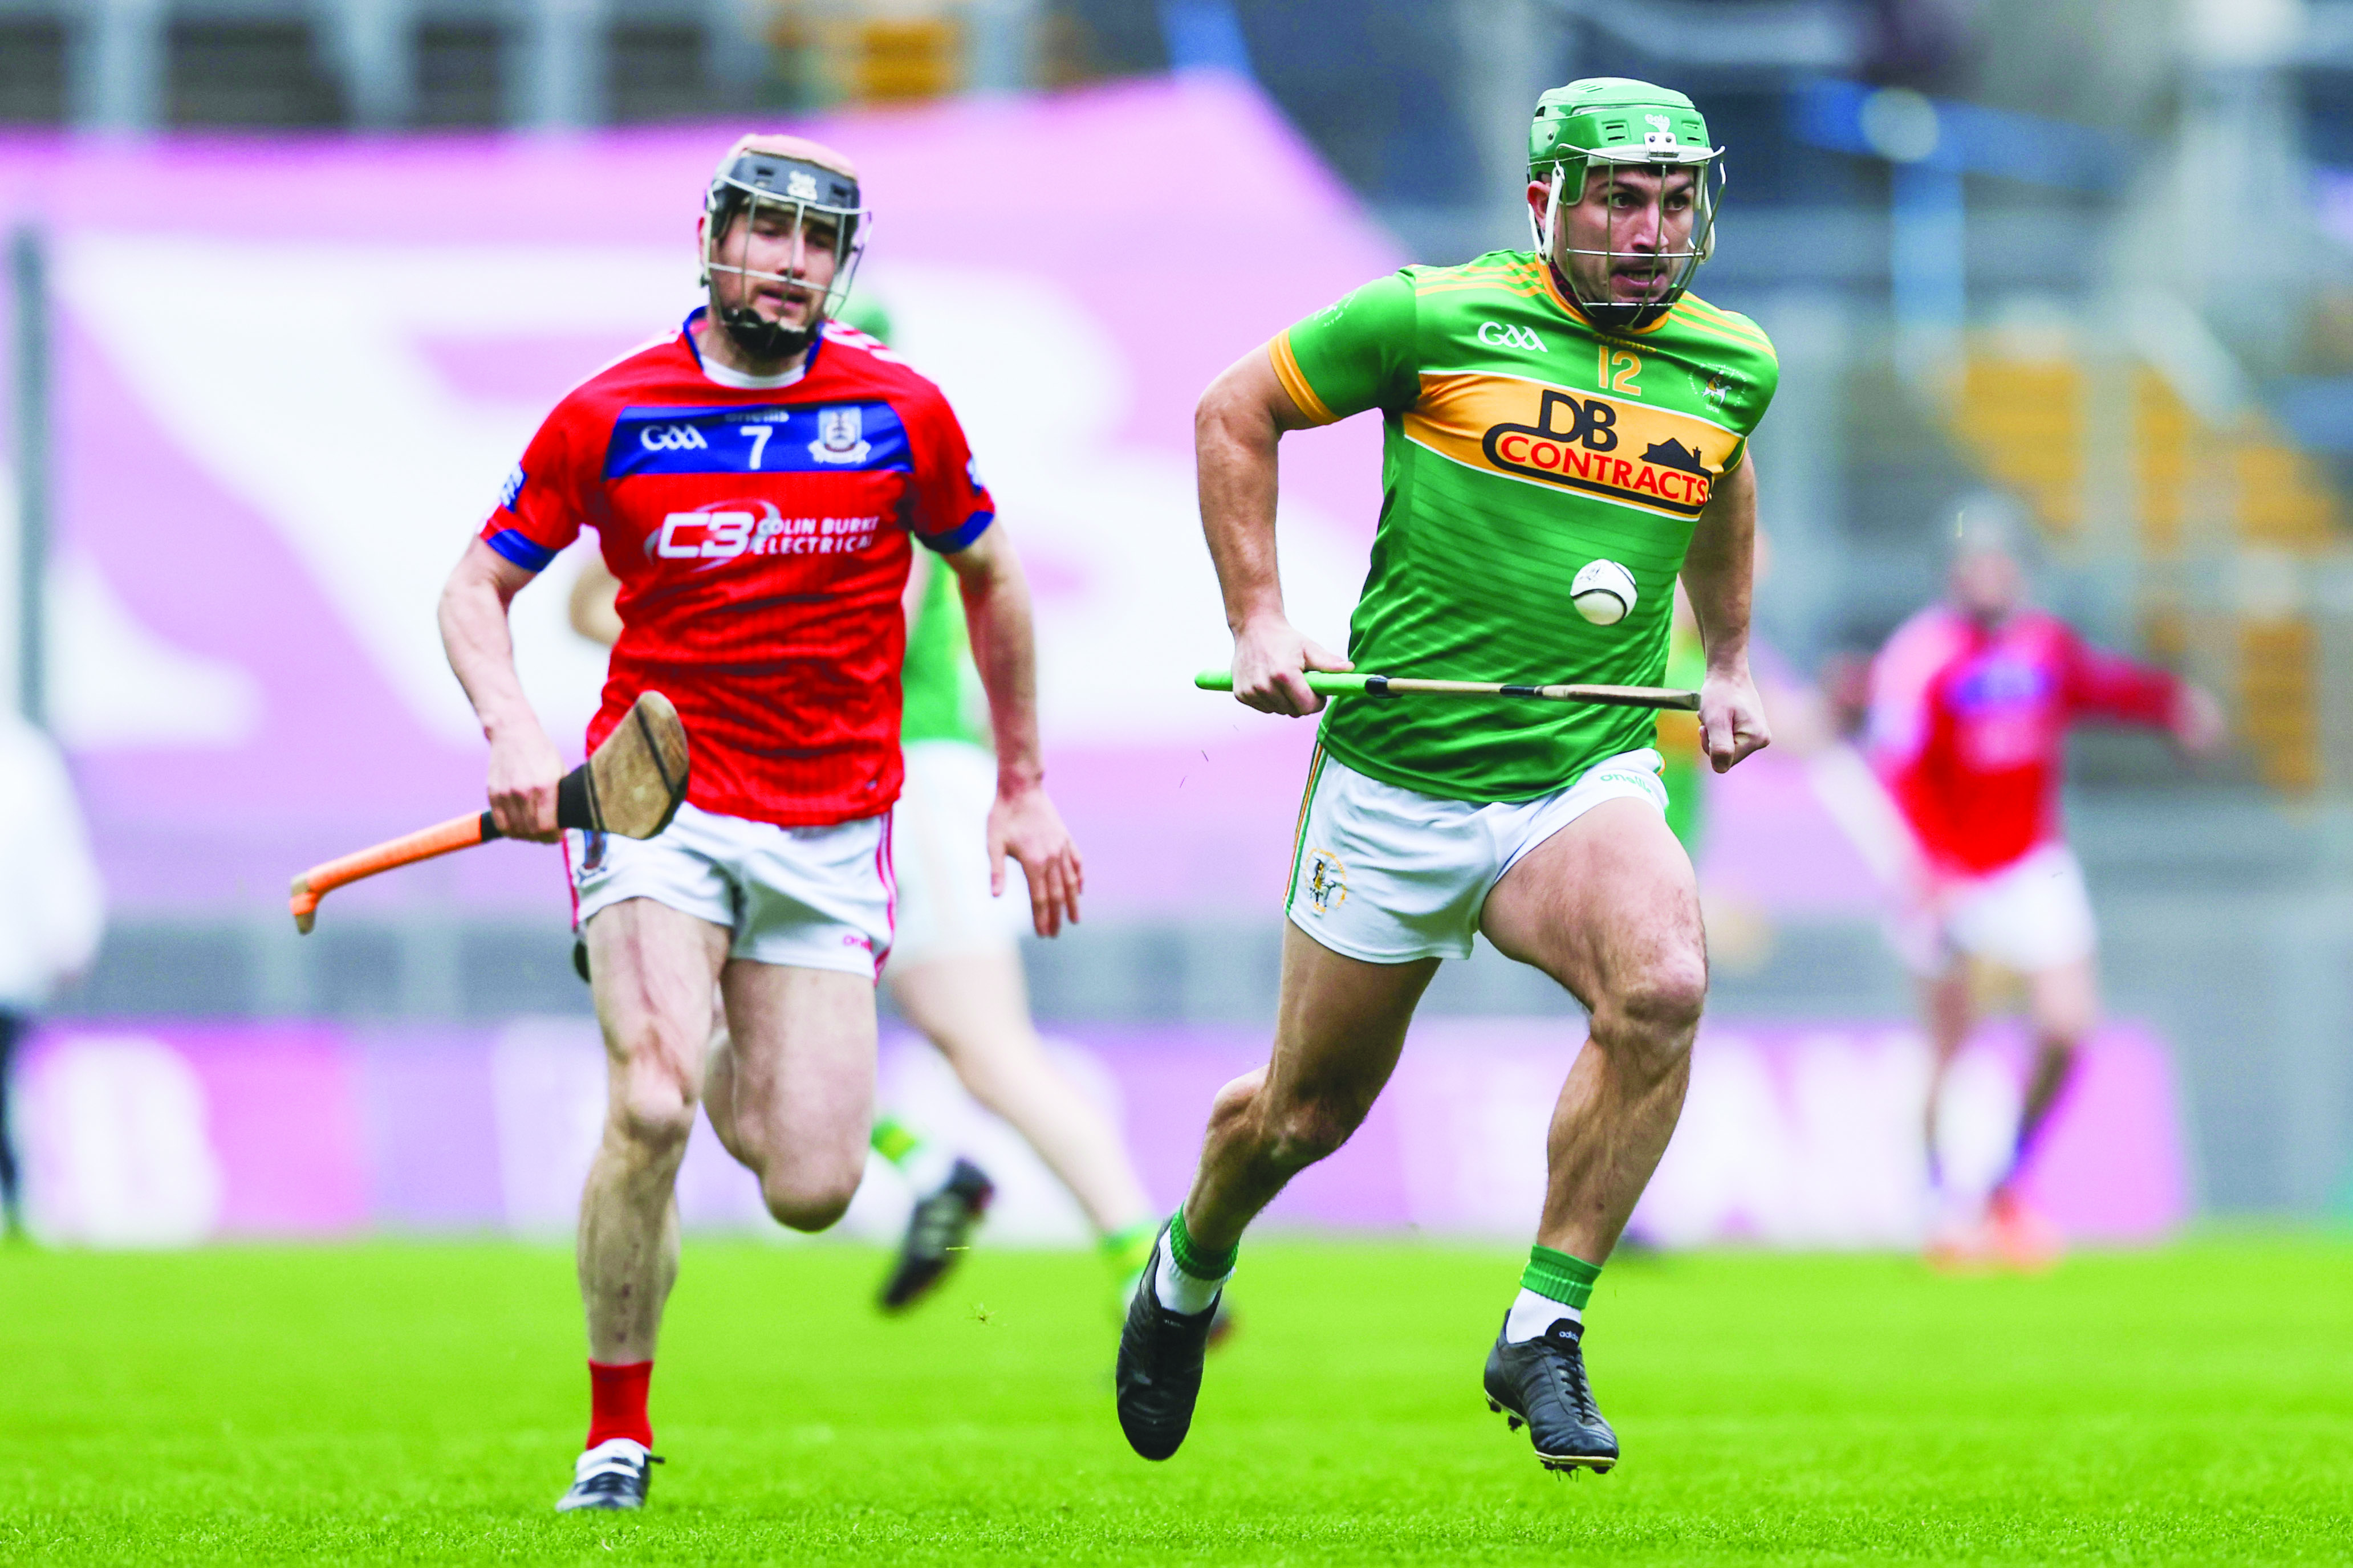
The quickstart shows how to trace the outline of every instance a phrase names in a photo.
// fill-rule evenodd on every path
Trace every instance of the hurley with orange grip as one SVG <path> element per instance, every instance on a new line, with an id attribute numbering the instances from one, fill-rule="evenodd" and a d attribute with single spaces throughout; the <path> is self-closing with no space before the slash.
<path id="1" fill-rule="evenodd" d="M 658 691 L 641 693 L 628 714 L 584 764 L 565 775 L 558 785 L 558 826 L 641 839 L 652 837 L 667 826 L 686 797 L 690 763 L 687 736 L 672 703 Z M 440 824 L 313 867 L 292 880 L 290 904 L 299 932 L 311 932 L 320 900 L 330 890 L 385 870 L 426 860 L 502 837 L 488 810 Z"/>

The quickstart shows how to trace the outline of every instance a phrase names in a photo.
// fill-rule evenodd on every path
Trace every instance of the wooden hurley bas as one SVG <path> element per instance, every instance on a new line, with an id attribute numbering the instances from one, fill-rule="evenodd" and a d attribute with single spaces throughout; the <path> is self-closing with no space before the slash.
<path id="1" fill-rule="evenodd" d="M 659 692 L 647 691 L 584 764 L 571 771 L 558 783 L 557 818 L 560 826 L 641 839 L 653 837 L 668 826 L 685 798 L 691 767 L 687 736 L 672 703 Z M 311 931 L 320 900 L 332 889 L 392 868 L 422 861 L 503 837 L 488 810 L 448 821 L 313 867 L 292 880 L 290 905 L 299 932 Z"/>
<path id="2" fill-rule="evenodd" d="M 1418 696 L 1529 699 L 1603 705 L 1695 711 L 1699 706 L 1699 692 L 1685 689 L 1590 684 L 1535 685 L 1410 679 L 1371 674 L 1306 671 L 1306 681 L 1312 692 L 1327 697 L 1359 696 L 1381 699 Z M 1196 675 L 1195 686 L 1207 690 L 1231 691 L 1230 671 L 1212 669 Z"/>

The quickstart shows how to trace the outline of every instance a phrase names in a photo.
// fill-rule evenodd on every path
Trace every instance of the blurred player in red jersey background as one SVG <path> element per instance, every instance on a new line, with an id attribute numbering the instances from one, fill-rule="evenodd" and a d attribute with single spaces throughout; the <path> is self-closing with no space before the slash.
<path id="1" fill-rule="evenodd" d="M 1915 978 L 1935 1059 L 1926 1116 L 1929 1170 L 1938 1205 L 1930 1254 L 1952 1263 L 1997 1258 L 2031 1268 L 2056 1257 L 2058 1232 L 2022 1200 L 2017 1184 L 2068 1081 L 2077 1047 L 2097 1020 L 2096 933 L 2081 868 L 2064 838 L 2061 797 L 2068 729 L 2082 719 L 2161 728 L 2190 754 L 2212 752 L 2225 738 L 2221 712 L 2211 695 L 2162 669 L 2090 647 L 2060 619 L 2026 604 L 2027 583 L 2005 508 L 1989 499 L 1963 509 L 1946 599 L 1906 620 L 1882 649 L 1870 669 L 1867 743 L 1873 763 L 1913 837 L 1915 854 L 1891 931 L 1896 948 Z M 2008 970 L 2023 979 L 2037 1047 L 2009 1158 L 1981 1210 L 1946 1192 L 1937 1152 L 1939 1114 L 1947 1071 L 1976 1021 L 1971 962 Z"/>
<path id="2" fill-rule="evenodd" d="M 846 1211 L 864 1169 L 876 1070 L 875 979 L 893 937 L 890 811 L 902 784 L 898 687 L 913 537 L 943 556 L 957 574 L 994 728 L 998 778 L 986 833 L 997 887 L 1008 852 L 1025 869 L 1036 930 L 1050 936 L 1077 913 L 1079 856 L 1041 784 L 1028 589 L 952 412 L 937 389 L 870 338 L 827 323 L 850 286 L 870 217 L 846 157 L 797 137 L 745 137 L 731 149 L 709 184 L 699 236 L 709 300 L 676 332 L 621 358 L 575 387 L 548 416 L 445 589 L 440 616 L 446 648 L 490 739 L 489 801 L 508 836 L 554 840 L 560 760 L 516 680 L 506 605 L 586 526 L 597 530 L 621 618 L 592 749 L 645 689 L 671 696 L 694 752 L 688 801 L 669 828 L 649 842 L 573 833 L 565 845 L 609 1066 L 608 1117 L 582 1203 L 578 1261 L 589 1336 L 593 1422 L 561 1510 L 640 1507 L 652 1458 L 647 1397 L 657 1333 L 679 1255 L 675 1182 L 700 1102 L 727 1151 L 757 1175 L 770 1213 L 793 1229 L 824 1230 Z M 712 986 L 722 992 L 732 1043 L 709 1049 Z"/>

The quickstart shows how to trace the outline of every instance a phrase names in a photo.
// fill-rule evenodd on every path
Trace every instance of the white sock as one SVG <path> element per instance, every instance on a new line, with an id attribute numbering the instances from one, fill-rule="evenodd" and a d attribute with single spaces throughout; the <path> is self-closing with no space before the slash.
<path id="1" fill-rule="evenodd" d="M 1553 1323 L 1564 1319 L 1581 1324 L 1582 1311 L 1523 1287 L 1511 1307 L 1504 1331 L 1505 1342 L 1516 1343 L 1539 1337 L 1547 1331 Z"/>
<path id="2" fill-rule="evenodd" d="M 1198 1279 L 1177 1267 L 1169 1252 L 1166 1236 L 1164 1232 L 1156 1248 L 1152 1270 L 1155 1297 L 1166 1310 L 1190 1316 L 1209 1310 L 1231 1272 L 1214 1280 Z"/>

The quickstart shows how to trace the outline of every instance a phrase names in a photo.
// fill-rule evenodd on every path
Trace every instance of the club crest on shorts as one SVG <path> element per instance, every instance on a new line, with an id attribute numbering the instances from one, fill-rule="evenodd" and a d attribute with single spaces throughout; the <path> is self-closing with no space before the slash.
<path id="1" fill-rule="evenodd" d="M 591 829 L 583 833 L 584 850 L 579 866 L 580 875 L 584 878 L 597 874 L 605 869 L 607 835 L 604 832 Z"/>
<path id="2" fill-rule="evenodd" d="M 808 445 L 812 457 L 818 462 L 847 465 L 863 462 L 871 451 L 871 445 L 862 437 L 862 410 L 856 405 L 823 408 L 818 411 L 818 437 Z"/>
<path id="3" fill-rule="evenodd" d="M 1344 903 L 1348 893 L 1344 865 L 1337 857 L 1325 849 L 1311 849 L 1304 889 L 1314 910 L 1319 915 L 1327 913 Z"/>

